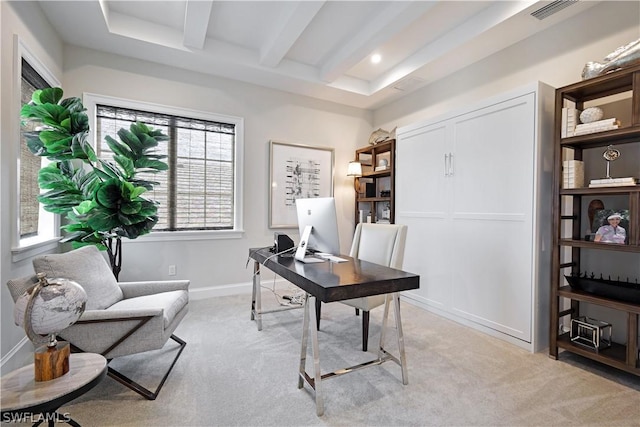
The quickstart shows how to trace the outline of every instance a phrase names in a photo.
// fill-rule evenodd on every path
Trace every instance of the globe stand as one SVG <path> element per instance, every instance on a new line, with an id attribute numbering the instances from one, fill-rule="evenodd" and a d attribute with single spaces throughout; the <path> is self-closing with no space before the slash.
<path id="1" fill-rule="evenodd" d="M 58 342 L 56 338 L 56 333 L 50 328 L 45 327 L 42 335 L 35 332 L 32 322 L 32 315 L 36 301 L 44 300 L 43 294 L 49 302 L 68 295 L 71 289 L 75 289 L 78 293 L 78 300 L 64 301 L 67 306 L 72 307 L 66 310 L 74 316 L 63 319 L 63 325 L 56 325 L 56 331 L 61 330 L 75 323 L 85 310 L 86 302 L 86 294 L 80 285 L 72 281 L 60 278 L 48 281 L 45 274 L 39 272 L 37 283 L 28 296 L 23 318 L 23 325 L 28 338 L 37 346 L 34 353 L 35 382 L 49 381 L 60 377 L 69 372 L 70 343 L 64 341 Z M 52 310 L 59 314 L 60 308 L 54 305 Z M 41 323 L 38 328 L 43 329 Z"/>
<path id="2" fill-rule="evenodd" d="M 53 346 L 49 345 L 43 345 L 36 348 L 34 355 L 34 361 L 35 381 L 38 382 L 53 380 L 62 376 L 69 372 L 69 366 L 70 346 L 68 342 L 62 341 L 54 341 Z"/>

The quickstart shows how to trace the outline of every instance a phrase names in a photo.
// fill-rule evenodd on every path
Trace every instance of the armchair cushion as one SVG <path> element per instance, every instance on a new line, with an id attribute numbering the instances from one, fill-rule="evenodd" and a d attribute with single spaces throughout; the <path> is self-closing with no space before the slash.
<path id="1" fill-rule="evenodd" d="M 167 328 L 175 318 L 177 313 L 187 305 L 188 301 L 188 292 L 185 290 L 179 290 L 175 291 L 171 291 L 125 299 L 118 302 L 109 307 L 105 312 L 116 311 L 126 311 L 137 312 L 148 309 L 162 309 L 163 313 L 164 328 Z"/>
<path id="2" fill-rule="evenodd" d="M 98 310 L 107 308 L 123 299 L 123 294 L 109 266 L 101 253 L 95 246 L 91 245 L 60 254 L 49 254 L 35 258 L 33 264 L 36 273 L 45 273 L 48 278 L 65 278 L 76 282 L 82 286 L 87 294 L 86 310 Z"/>
<path id="3" fill-rule="evenodd" d="M 162 280 L 160 281 L 147 281 L 125 282 L 118 282 L 118 284 L 122 290 L 124 299 L 126 299 L 148 295 L 156 294 L 162 292 L 167 292 L 181 290 L 188 291 L 190 280 Z"/>

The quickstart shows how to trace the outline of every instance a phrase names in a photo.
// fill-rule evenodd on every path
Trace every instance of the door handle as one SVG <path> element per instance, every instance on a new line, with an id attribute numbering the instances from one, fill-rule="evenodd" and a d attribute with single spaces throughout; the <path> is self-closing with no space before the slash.
<path id="1" fill-rule="evenodd" d="M 449 159 L 448 161 L 449 155 L 450 154 L 446 153 L 444 155 L 444 175 L 445 177 L 448 176 L 449 172 Z"/>
<path id="2" fill-rule="evenodd" d="M 453 176 L 454 172 L 454 157 L 453 153 L 449 153 L 449 176 Z"/>

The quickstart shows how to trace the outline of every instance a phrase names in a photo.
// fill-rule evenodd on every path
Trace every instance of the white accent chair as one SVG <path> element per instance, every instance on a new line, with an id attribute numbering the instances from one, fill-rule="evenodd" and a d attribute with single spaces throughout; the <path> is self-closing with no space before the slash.
<path id="1" fill-rule="evenodd" d="M 407 225 L 359 223 L 356 228 L 350 253 L 351 257 L 378 264 L 397 269 L 402 269 L 407 230 Z M 362 323 L 362 329 L 363 351 L 367 351 L 370 313 L 371 310 L 385 303 L 385 294 L 341 301 L 339 302 L 356 308 L 356 314 L 363 310 Z"/>
<path id="2" fill-rule="evenodd" d="M 86 246 L 66 253 L 39 256 L 33 260 L 35 273 L 45 273 L 48 279 L 63 278 L 75 281 L 82 286 L 87 294 L 86 310 L 77 322 L 59 333 L 60 338 L 70 343 L 73 352 L 88 352 L 101 354 L 110 362 L 113 358 L 162 348 L 170 338 L 178 344 L 176 356 L 155 391 L 151 391 L 109 366 L 107 375 L 150 400 L 155 399 L 187 343 L 172 334 L 188 311 L 188 294 L 189 280 L 129 282 L 117 282 L 105 258 L 95 246 Z M 23 293 L 31 290 L 39 280 L 35 275 L 8 281 L 7 285 L 15 302 Z"/>

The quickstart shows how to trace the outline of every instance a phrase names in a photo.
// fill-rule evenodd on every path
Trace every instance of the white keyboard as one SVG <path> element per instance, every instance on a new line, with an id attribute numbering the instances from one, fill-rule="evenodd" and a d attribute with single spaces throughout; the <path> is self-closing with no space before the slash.
<path id="1" fill-rule="evenodd" d="M 340 263 L 343 262 L 347 262 L 348 260 L 326 253 L 316 253 L 315 256 L 318 257 L 328 260 L 332 262 Z"/>

